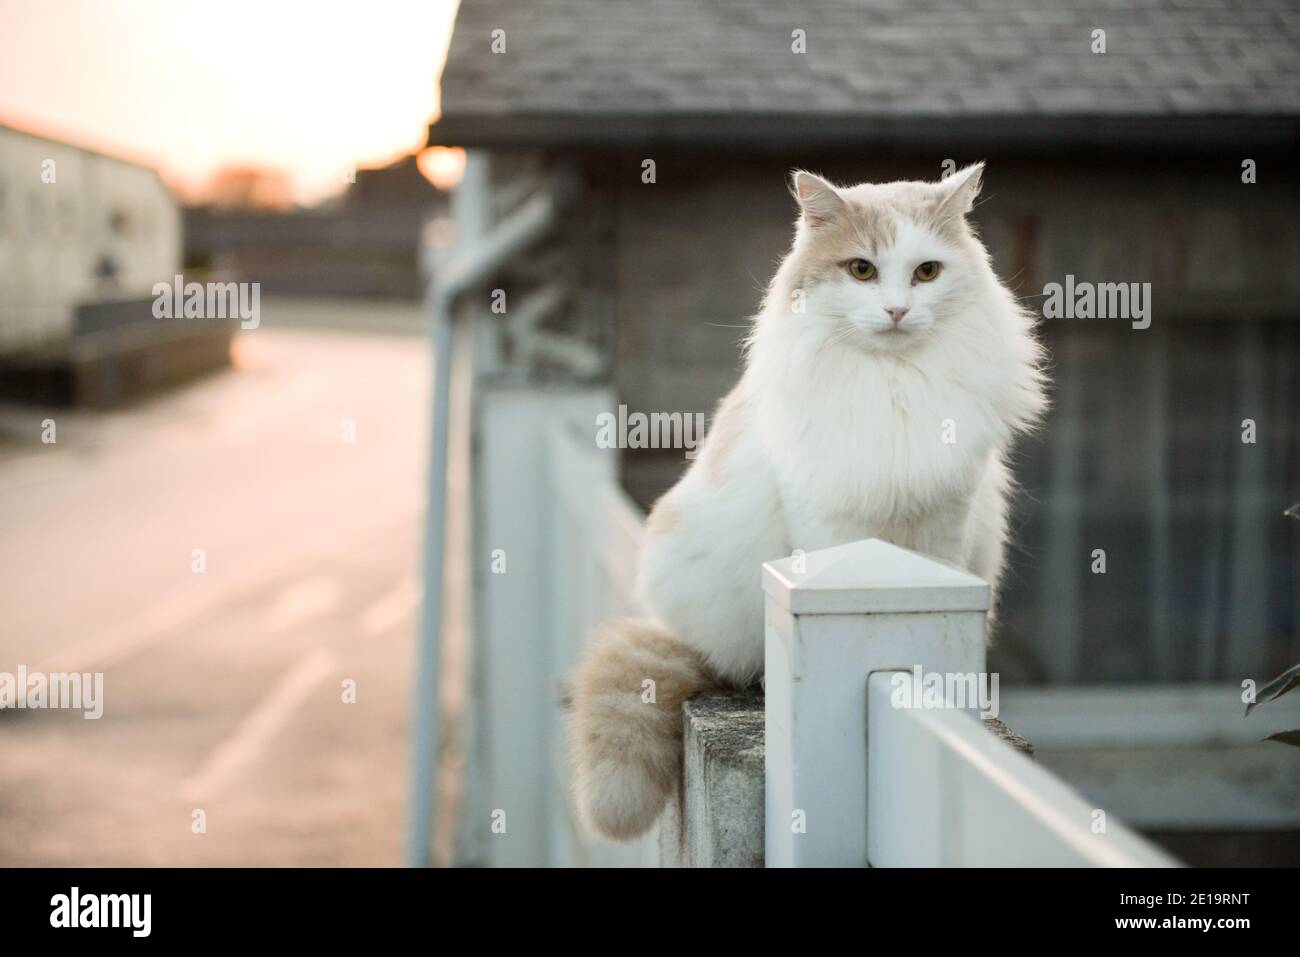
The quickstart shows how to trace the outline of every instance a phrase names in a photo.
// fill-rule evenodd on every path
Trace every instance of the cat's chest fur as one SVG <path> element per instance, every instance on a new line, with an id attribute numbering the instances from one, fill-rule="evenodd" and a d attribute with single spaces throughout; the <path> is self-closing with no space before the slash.
<path id="1" fill-rule="evenodd" d="M 877 535 L 906 545 L 909 539 L 924 538 L 926 522 L 951 523 L 969 501 L 1003 429 L 988 400 L 957 378 L 899 363 L 874 363 L 824 370 L 832 374 L 787 376 L 780 391 L 768 393 L 760 424 L 794 538 L 818 546 L 827 538 L 846 540 Z"/>

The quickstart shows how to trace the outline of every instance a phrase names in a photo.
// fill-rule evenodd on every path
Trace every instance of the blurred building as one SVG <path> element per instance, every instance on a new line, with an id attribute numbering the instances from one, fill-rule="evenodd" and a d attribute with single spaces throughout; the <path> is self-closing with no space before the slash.
<path id="1" fill-rule="evenodd" d="M 283 210 L 274 209 L 199 207 L 185 209 L 185 259 L 187 266 L 236 273 L 244 280 L 261 283 L 265 292 L 305 295 L 418 299 L 424 288 L 418 253 L 425 224 L 446 213 L 446 197 L 421 174 L 414 154 L 384 167 L 358 170 L 341 199 L 315 208 Z"/>
<path id="2" fill-rule="evenodd" d="M 75 333 L 78 308 L 152 297 L 151 286 L 179 272 L 181 244 L 180 212 L 174 196 L 151 167 L 6 126 L 0 126 L 0 354 L 69 338 Z"/>
<path id="3" fill-rule="evenodd" d="M 1300 16 L 1291 2 L 1103 5 L 1012 0 L 967 11 L 911 2 L 713 3 L 462 0 L 442 82 L 442 111 L 428 142 L 470 150 L 461 220 L 489 234 L 545 195 L 566 209 L 552 236 L 506 264 L 495 281 L 515 304 L 505 317 L 482 308 L 481 333 L 504 378 L 608 383 L 633 411 L 708 412 L 740 372 L 739 340 L 790 237 L 795 210 L 786 185 L 790 168 L 811 168 L 841 182 L 940 177 L 946 162 L 988 161 L 983 200 L 974 214 L 1002 276 L 1034 309 L 1051 281 L 1151 282 L 1153 312 L 1148 330 L 1115 320 L 1044 320 L 1042 331 L 1051 353 L 1056 406 L 1040 438 L 1021 444 L 1015 539 L 994 666 L 1008 678 L 1044 682 L 1230 681 L 1276 673 L 1300 655 L 1300 534 L 1280 513 L 1300 495 L 1300 233 L 1300 184 L 1293 158 L 1300 128 Z M 686 464 L 678 452 L 625 453 L 622 483 L 643 506 L 667 488 Z M 1106 552 L 1105 574 L 1092 572 L 1098 550 Z M 1245 419 L 1255 423 L 1254 443 L 1243 441 Z"/>
<path id="4" fill-rule="evenodd" d="M 152 167 L 8 127 L 0 127 L 0 397 L 41 404 L 109 407 L 137 399 L 228 365 L 231 326 L 223 322 L 163 321 L 152 318 L 154 283 L 172 283 L 181 266 L 181 214 L 175 198 Z"/>

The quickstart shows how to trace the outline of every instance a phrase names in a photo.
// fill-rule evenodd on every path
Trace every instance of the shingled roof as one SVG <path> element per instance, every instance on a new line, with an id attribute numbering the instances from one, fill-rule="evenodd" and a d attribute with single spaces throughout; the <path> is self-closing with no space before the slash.
<path id="1" fill-rule="evenodd" d="M 1300 5 L 1294 0 L 977 0 L 963 4 L 915 0 L 462 0 L 442 78 L 442 118 L 431 127 L 430 143 L 481 145 L 599 142 L 654 139 L 715 140 L 884 139 L 948 121 L 946 132 L 997 136 L 1049 127 L 1054 137 L 1072 129 L 1082 137 L 1175 129 L 1180 137 L 1223 131 L 1227 119 L 1256 134 L 1267 128 L 1291 142 L 1300 112 Z M 1093 30 L 1105 30 L 1106 53 L 1092 53 Z M 505 52 L 491 52 L 495 30 L 504 30 Z M 804 31 L 807 52 L 793 52 L 795 30 Z"/>

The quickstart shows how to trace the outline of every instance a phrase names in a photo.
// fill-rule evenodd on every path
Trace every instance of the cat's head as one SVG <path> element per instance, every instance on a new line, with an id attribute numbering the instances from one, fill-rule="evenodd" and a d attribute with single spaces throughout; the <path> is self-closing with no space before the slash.
<path id="1" fill-rule="evenodd" d="M 937 334 L 967 310 L 989 273 L 988 257 L 966 220 L 980 190 L 983 163 L 966 167 L 936 183 L 919 182 L 867 183 L 842 189 L 809 172 L 795 171 L 791 186 L 802 210 L 790 263 L 794 300 L 802 296 L 802 309 L 795 309 L 837 342 L 881 353 L 909 352 Z"/>

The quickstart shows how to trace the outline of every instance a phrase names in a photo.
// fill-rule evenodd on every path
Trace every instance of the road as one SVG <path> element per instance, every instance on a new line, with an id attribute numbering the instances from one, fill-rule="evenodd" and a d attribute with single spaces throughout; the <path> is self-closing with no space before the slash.
<path id="1" fill-rule="evenodd" d="M 387 865 L 401 861 L 414 624 L 417 618 L 430 368 L 428 350 L 420 337 L 279 328 L 268 323 L 235 339 L 235 369 L 127 411 L 98 415 L 6 406 L 0 410 L 0 671 L 87 671 L 104 673 L 104 717 L 87 721 L 76 711 L 0 710 L 0 865 Z M 57 443 L 41 444 L 42 419 L 55 419 Z"/>

